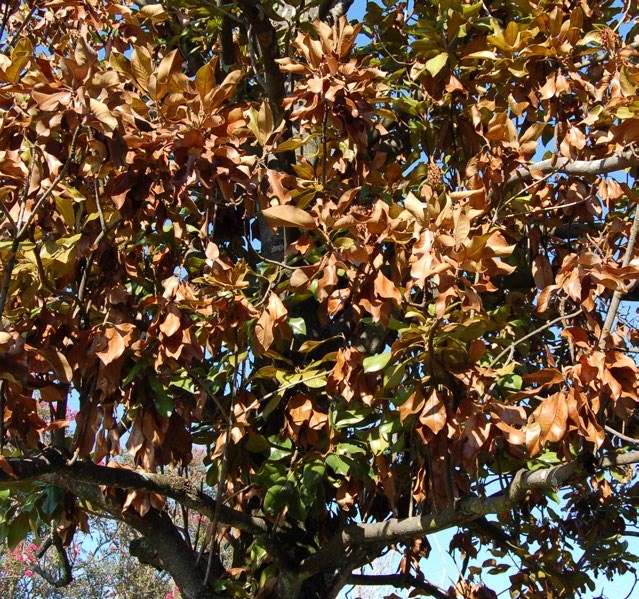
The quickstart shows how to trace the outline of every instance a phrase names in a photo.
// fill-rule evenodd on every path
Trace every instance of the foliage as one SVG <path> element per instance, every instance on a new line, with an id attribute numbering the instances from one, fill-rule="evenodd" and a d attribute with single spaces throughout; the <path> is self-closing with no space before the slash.
<path id="1" fill-rule="evenodd" d="M 228 2 L 97 0 L 11 0 L 0 9 L 0 264 L 1 534 L 12 549 L 33 536 L 51 539 L 66 583 L 68 550 L 87 527 L 89 514 L 113 518 L 137 531 L 132 554 L 168 572 L 184 597 L 334 597 L 345 584 L 391 584 L 438 597 L 493 597 L 481 574 L 508 572 L 512 596 L 574 596 L 587 593 L 595 574 L 611 577 L 634 567 L 625 537 L 635 532 L 639 422 L 636 329 L 631 318 L 619 318 L 620 301 L 635 299 L 639 114 L 636 3 L 524 0 L 368 3 L 361 24 L 346 19 L 352 1 Z M 456 529 L 450 548 L 460 556 L 460 579 L 444 590 L 427 580 L 430 532 Z M 402 555 L 399 573 L 372 579 L 356 571 L 392 548 Z M 191 466 L 195 447 L 204 447 L 205 481 L 198 481 Z M 207 519 L 206 534 L 194 534 L 188 519 L 196 513 Z M 480 547 L 489 547 L 494 559 L 475 563 Z"/>

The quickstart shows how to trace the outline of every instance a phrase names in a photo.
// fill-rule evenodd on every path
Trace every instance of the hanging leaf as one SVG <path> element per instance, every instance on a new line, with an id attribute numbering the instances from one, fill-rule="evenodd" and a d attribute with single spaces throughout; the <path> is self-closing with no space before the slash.
<path id="1" fill-rule="evenodd" d="M 263 210 L 262 215 L 267 224 L 273 227 L 294 227 L 303 229 L 312 230 L 317 228 L 315 221 L 310 214 L 294 206 L 288 205 L 278 205 Z"/>

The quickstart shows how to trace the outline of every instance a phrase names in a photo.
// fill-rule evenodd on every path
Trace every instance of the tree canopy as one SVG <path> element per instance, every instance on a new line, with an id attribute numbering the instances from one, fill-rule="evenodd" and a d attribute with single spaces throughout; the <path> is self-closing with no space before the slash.
<path id="1" fill-rule="evenodd" d="M 363 19 L 348 19 L 354 0 L 164 0 L 7 0 L 0 9 L 0 533 L 12 549 L 25 538 L 39 545 L 40 571 L 59 587 L 73 580 L 67 549 L 93 518 L 110 518 L 132 529 L 131 555 L 171 575 L 183 597 L 331 598 L 347 584 L 388 584 L 433 597 L 493 597 L 481 574 L 504 571 L 513 597 L 571 597 L 590 592 L 594 575 L 611 577 L 634 568 L 626 537 L 636 535 L 639 449 L 637 332 L 633 303 L 639 278 L 637 169 L 639 165 L 639 30 L 636 0 L 464 0 L 367 2 Z M 450 549 L 459 558 L 459 578 L 443 589 L 434 583 L 429 569 L 430 533 L 453 529 Z M 399 571 L 364 575 L 360 569 L 390 550 L 397 552 Z M 205 478 L 195 476 L 193 454 L 203 448 Z"/>

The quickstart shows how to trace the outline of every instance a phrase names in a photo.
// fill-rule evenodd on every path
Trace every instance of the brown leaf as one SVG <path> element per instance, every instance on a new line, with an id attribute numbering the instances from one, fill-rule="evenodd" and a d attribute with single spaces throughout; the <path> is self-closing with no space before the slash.
<path id="1" fill-rule="evenodd" d="M 207 63 L 198 70 L 195 77 L 195 84 L 201 98 L 203 98 L 212 91 L 215 85 L 215 72 L 210 63 Z"/>
<path id="2" fill-rule="evenodd" d="M 0 454 L 0 468 L 8 477 L 12 478 L 16 478 L 16 475 L 11 465 L 5 456 Z"/>
<path id="3" fill-rule="evenodd" d="M 267 224 L 273 227 L 295 227 L 305 229 L 316 229 L 317 226 L 312 216 L 308 213 L 296 207 L 289 205 L 278 205 L 263 210 L 262 214 Z"/>
<path id="4" fill-rule="evenodd" d="M 176 333 L 179 329 L 181 324 L 181 320 L 179 311 L 176 308 L 172 307 L 167 314 L 164 320 L 160 325 L 160 329 L 162 333 L 169 337 Z"/>
<path id="5" fill-rule="evenodd" d="M 534 425 L 538 425 L 539 429 L 539 446 L 535 445 L 535 449 L 539 449 L 547 442 L 557 442 L 562 440 L 566 433 L 568 417 L 568 407 L 566 395 L 562 392 L 559 392 L 543 400 L 533 414 Z M 534 428 L 536 432 L 536 426 Z"/>
<path id="6" fill-rule="evenodd" d="M 424 405 L 424 398 L 418 388 L 406 399 L 404 403 L 399 406 L 397 410 L 400 416 L 400 421 L 403 423 L 410 415 L 415 414 L 421 411 Z"/>
<path id="7" fill-rule="evenodd" d="M 274 341 L 273 324 L 274 326 L 273 320 L 268 311 L 264 311 L 257 320 L 255 327 L 255 338 L 259 346 L 258 348 L 262 354 L 266 352 L 270 348 Z"/>
<path id="8" fill-rule="evenodd" d="M 73 376 L 73 371 L 68 361 L 64 355 L 56 350 L 51 348 L 46 349 L 39 349 L 38 352 L 51 366 L 61 381 L 66 383 L 70 382 Z"/>
<path id="9" fill-rule="evenodd" d="M 550 263 L 547 256 L 540 254 L 534 257 L 532 265 L 532 272 L 535 283 L 538 289 L 542 290 L 554 283 L 554 277 Z"/>
<path id="10" fill-rule="evenodd" d="M 148 91 L 148 82 L 153 70 L 151 58 L 148 53 L 148 51 L 139 47 L 135 47 L 131 55 L 131 69 L 132 73 L 140 87 L 145 91 Z"/>
<path id="11" fill-rule="evenodd" d="M 98 121 L 103 124 L 108 132 L 114 131 L 118 126 L 118 121 L 112 114 L 107 105 L 102 102 L 92 98 L 90 100 L 90 107 L 91 111 Z"/>
<path id="12" fill-rule="evenodd" d="M 113 327 L 109 327 L 96 339 L 100 350 L 96 350 L 96 354 L 105 366 L 117 359 L 125 352 L 125 346 L 123 338 L 117 329 Z"/>
<path id="13" fill-rule="evenodd" d="M 419 419 L 422 424 L 426 426 L 435 434 L 439 433 L 446 425 L 446 409 L 436 390 L 433 390 L 431 394 L 427 400 L 421 413 Z"/>

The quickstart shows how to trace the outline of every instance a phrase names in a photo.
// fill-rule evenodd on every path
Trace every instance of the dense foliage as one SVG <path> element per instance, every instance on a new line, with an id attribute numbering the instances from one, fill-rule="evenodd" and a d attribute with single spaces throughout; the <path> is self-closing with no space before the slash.
<path id="1" fill-rule="evenodd" d="M 520 0 L 368 3 L 361 23 L 348 22 L 353 0 L 271 1 L 6 0 L 0 8 L 0 435 L 1 534 L 12 549 L 36 543 L 40 570 L 61 587 L 74 577 L 68 550 L 94 517 L 116 519 L 135 531 L 130 553 L 170 574 L 184 597 L 329 598 L 348 584 L 388 584 L 439 597 L 495 597 L 482 580 L 483 571 L 505 572 L 513 597 L 577 596 L 588 592 L 597 573 L 610 577 L 634 567 L 625 537 L 636 533 L 639 372 L 634 358 L 639 338 L 628 305 L 639 277 L 636 169 L 639 165 L 639 48 L 636 1 Z M 443 590 L 428 579 L 429 533 L 455 529 L 450 548 L 459 558 L 459 579 Z M 400 554 L 399 573 L 369 576 L 358 570 L 392 548 Z M 206 484 L 198 481 L 191 464 L 196 447 L 205 448 Z M 193 534 L 192 518 L 199 514 L 207 530 Z"/>

